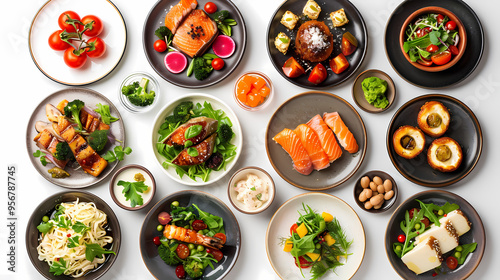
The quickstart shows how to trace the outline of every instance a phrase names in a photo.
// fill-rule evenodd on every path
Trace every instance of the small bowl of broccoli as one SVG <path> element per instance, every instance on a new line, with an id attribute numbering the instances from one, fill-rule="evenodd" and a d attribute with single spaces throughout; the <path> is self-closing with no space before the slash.
<path id="1" fill-rule="evenodd" d="M 118 93 L 120 102 L 125 109 L 133 113 L 143 113 L 150 110 L 158 103 L 160 92 L 159 84 L 155 78 L 149 74 L 144 72 L 135 72 L 126 77 L 121 84 Z"/>

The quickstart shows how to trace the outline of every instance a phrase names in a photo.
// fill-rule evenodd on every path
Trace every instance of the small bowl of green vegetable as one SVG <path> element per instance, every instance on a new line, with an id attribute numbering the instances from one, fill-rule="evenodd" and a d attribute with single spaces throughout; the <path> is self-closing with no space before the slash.
<path id="1" fill-rule="evenodd" d="M 353 98 L 358 107 L 367 112 L 372 113 L 380 113 L 390 108 L 396 97 L 396 90 L 394 82 L 389 75 L 382 71 L 375 69 L 371 69 L 365 71 L 358 75 L 358 76 L 353 84 L 352 91 Z"/>
<path id="2" fill-rule="evenodd" d="M 149 111 L 157 104 L 160 97 L 160 89 L 158 81 L 150 74 L 143 72 L 135 72 L 126 77 L 121 84 L 118 93 L 118 98 L 122 106 L 128 111 L 134 113 L 143 113 Z"/>

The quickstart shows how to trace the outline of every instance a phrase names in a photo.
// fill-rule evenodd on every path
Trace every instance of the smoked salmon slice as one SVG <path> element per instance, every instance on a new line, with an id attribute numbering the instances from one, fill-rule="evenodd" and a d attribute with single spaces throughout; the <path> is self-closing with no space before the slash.
<path id="1" fill-rule="evenodd" d="M 320 115 L 317 115 L 307 122 L 307 126 L 316 132 L 320 141 L 322 147 L 324 151 L 327 155 L 330 163 L 341 157 L 342 151 L 336 140 L 334 135 L 331 129 L 330 130 L 323 120 Z"/>
<path id="2" fill-rule="evenodd" d="M 174 34 L 176 33 L 177 29 L 182 22 L 184 18 L 190 14 L 192 10 L 196 8 L 197 4 L 197 0 L 180 0 L 180 2 L 174 6 L 171 7 L 165 18 L 165 26 Z"/>
<path id="3" fill-rule="evenodd" d="M 206 49 L 210 46 L 217 36 L 218 30 L 216 23 L 202 10 L 196 9 L 190 12 L 189 14 L 178 28 L 175 34 L 172 42 L 174 47 L 190 57 L 198 56 L 204 53 Z"/>
<path id="4" fill-rule="evenodd" d="M 350 153 L 355 153 L 358 151 L 359 147 L 353 135 L 343 121 L 337 111 L 332 113 L 324 113 L 323 118 L 324 122 L 332 129 L 343 148 Z"/>
<path id="5" fill-rule="evenodd" d="M 296 135 L 300 138 L 302 144 L 306 150 L 312 162 L 314 169 L 319 171 L 320 170 L 326 168 L 330 165 L 328 156 L 323 149 L 319 138 L 315 131 L 308 126 L 304 124 L 300 124 L 294 131 Z"/>
<path id="6" fill-rule="evenodd" d="M 289 154 L 293 161 L 293 167 L 300 173 L 304 175 L 308 175 L 312 172 L 313 168 L 312 162 L 306 150 L 302 144 L 300 139 L 292 130 L 285 128 L 281 132 L 274 136 L 273 140 L 282 146 L 283 149 Z"/>

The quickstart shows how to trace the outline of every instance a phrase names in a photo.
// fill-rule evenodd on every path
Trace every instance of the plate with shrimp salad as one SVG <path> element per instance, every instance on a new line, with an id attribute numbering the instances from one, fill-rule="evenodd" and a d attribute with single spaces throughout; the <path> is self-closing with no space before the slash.
<path id="1" fill-rule="evenodd" d="M 194 279 L 221 279 L 225 277 L 234 265 L 239 255 L 241 235 L 238 223 L 233 213 L 222 201 L 210 194 L 200 191 L 180 191 L 164 198 L 155 205 L 148 213 L 141 228 L 140 239 L 140 247 L 143 260 L 151 274 L 158 279 L 170 278 L 174 279 L 186 277 Z"/>

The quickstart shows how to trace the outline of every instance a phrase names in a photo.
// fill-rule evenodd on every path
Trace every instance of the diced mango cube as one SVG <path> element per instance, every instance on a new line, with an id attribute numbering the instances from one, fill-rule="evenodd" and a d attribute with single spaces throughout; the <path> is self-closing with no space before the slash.
<path id="1" fill-rule="evenodd" d="M 296 231 L 300 238 L 304 237 L 308 232 L 308 231 L 304 223 L 301 224 L 301 225 L 297 227 Z"/>
<path id="2" fill-rule="evenodd" d="M 321 260 L 321 258 L 320 254 L 316 253 L 308 252 L 310 253 L 306 253 L 306 255 L 310 258 L 311 258 L 312 261 Z"/>
<path id="3" fill-rule="evenodd" d="M 333 245 L 336 241 L 330 234 L 326 234 L 324 238 L 326 243 L 327 243 L 328 247 L 329 246 Z"/>
<path id="4" fill-rule="evenodd" d="M 293 247 L 293 243 L 291 239 L 287 239 L 285 242 L 285 244 L 283 250 L 283 251 L 288 252 L 290 252 L 291 251 Z"/>
<path id="5" fill-rule="evenodd" d="M 327 222 L 331 222 L 333 220 L 333 216 L 331 214 L 324 212 L 323 211 L 322 216 L 326 223 Z"/>

